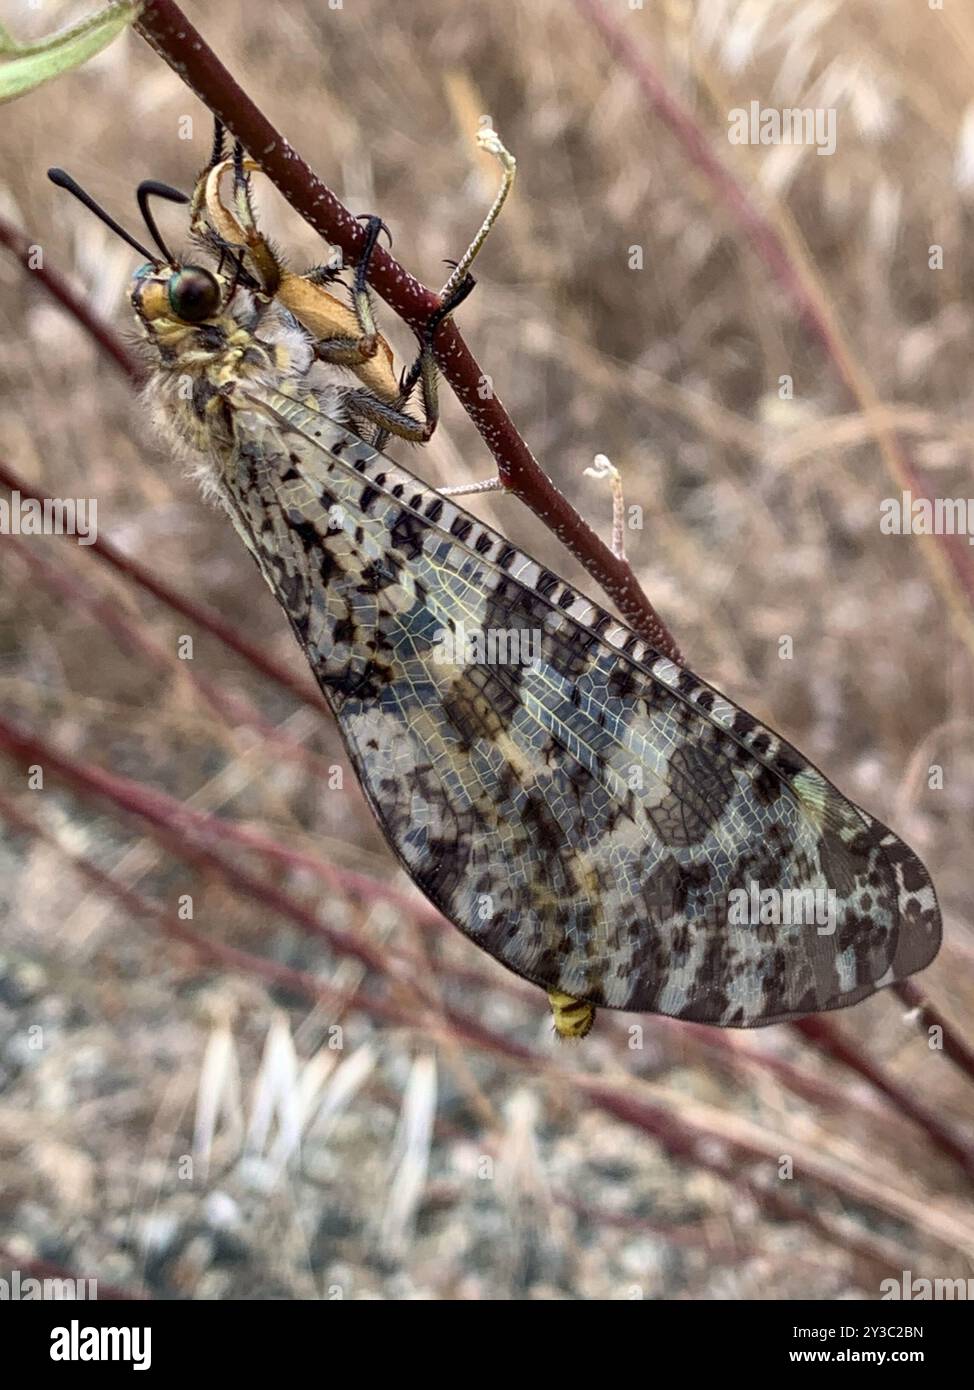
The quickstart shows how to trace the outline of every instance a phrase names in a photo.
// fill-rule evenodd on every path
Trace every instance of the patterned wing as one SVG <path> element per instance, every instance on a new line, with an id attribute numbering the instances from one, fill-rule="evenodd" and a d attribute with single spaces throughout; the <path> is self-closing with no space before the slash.
<path id="1" fill-rule="evenodd" d="M 933 887 L 921 862 L 893 833 L 847 800 L 793 748 L 689 672 L 676 666 L 497 534 L 313 408 L 315 403 L 250 388 L 253 409 L 237 413 L 237 448 L 226 481 L 230 514 L 287 614 L 339 723 L 352 762 L 390 844 L 417 885 L 474 942 L 528 980 L 596 1005 L 657 1013 L 727 1026 L 755 1026 L 850 1004 L 930 963 L 939 948 L 940 918 Z"/>

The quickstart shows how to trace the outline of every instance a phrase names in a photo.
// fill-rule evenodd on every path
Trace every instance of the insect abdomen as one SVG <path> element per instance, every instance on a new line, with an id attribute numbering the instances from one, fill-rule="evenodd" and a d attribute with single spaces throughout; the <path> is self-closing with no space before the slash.
<path id="1" fill-rule="evenodd" d="M 548 991 L 548 999 L 552 1012 L 555 1031 L 560 1039 L 574 1041 L 582 1040 L 591 1031 L 596 1015 L 595 1007 L 568 994 L 558 991 Z"/>

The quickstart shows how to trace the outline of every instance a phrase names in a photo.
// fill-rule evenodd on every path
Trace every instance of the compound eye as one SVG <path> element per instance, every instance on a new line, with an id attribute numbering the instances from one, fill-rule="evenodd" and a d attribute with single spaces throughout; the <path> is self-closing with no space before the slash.
<path id="1" fill-rule="evenodd" d="M 188 266 L 181 269 L 171 276 L 168 283 L 168 299 L 174 314 L 183 321 L 190 323 L 200 323 L 216 314 L 220 307 L 221 297 L 220 286 L 212 273 L 201 267 Z"/>

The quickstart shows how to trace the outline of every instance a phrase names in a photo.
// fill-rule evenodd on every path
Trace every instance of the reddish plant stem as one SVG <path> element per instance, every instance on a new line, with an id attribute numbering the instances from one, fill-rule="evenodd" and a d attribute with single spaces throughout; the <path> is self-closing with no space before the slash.
<path id="1" fill-rule="evenodd" d="M 970 1176 L 974 1177 L 974 1150 L 949 1128 L 926 1106 L 916 1099 L 913 1088 L 901 1085 L 891 1078 L 881 1066 L 870 1058 L 860 1043 L 845 1040 L 831 1023 L 819 1017 L 812 1016 L 799 1020 L 791 1026 L 826 1055 L 857 1072 L 885 1096 L 904 1114 L 923 1130 L 935 1145 L 961 1165 Z"/>
<path id="2" fill-rule="evenodd" d="M 602 0 L 575 0 L 576 7 L 590 21 L 617 62 L 634 78 L 650 107 L 680 144 L 690 164 L 705 177 L 744 232 L 746 241 L 757 253 L 792 302 L 805 329 L 818 341 L 850 396 L 859 405 L 859 385 L 845 349 L 777 229 L 759 209 L 743 185 L 717 155 L 694 117 L 668 88 L 664 80 L 617 16 L 609 12 Z M 955 536 L 936 537 L 957 588 L 969 605 L 974 601 L 974 566 L 969 549 Z M 889 448 L 895 459 L 897 476 L 916 494 L 930 499 L 931 494 L 922 476 L 908 459 L 899 436 L 889 434 Z"/>
<path id="3" fill-rule="evenodd" d="M 184 842 L 188 826 L 205 841 L 235 844 L 282 863 L 310 872 L 325 882 L 369 903 L 381 899 L 429 925 L 445 926 L 444 917 L 423 898 L 410 899 L 407 895 L 360 874 L 336 868 L 312 855 L 283 845 L 267 835 L 226 821 L 210 813 L 197 810 L 154 790 L 147 794 L 142 784 L 95 769 L 99 783 L 86 782 L 87 788 L 99 794 L 106 794 L 132 814 L 151 815 L 157 827 L 166 827 L 178 844 Z M 830 1084 L 802 1075 L 779 1059 L 749 1052 L 743 1057 L 723 1034 L 695 1025 L 681 1025 L 663 1018 L 660 1025 L 689 1031 L 701 1045 L 720 1049 L 729 1060 L 767 1069 L 791 1090 L 815 1102 L 848 1106 L 854 1102 Z M 405 952 L 395 952 L 403 965 L 417 965 Z M 896 1103 L 896 1096 L 889 1097 L 887 1087 L 878 1088 Z"/>
<path id="4" fill-rule="evenodd" d="M 147 822 L 154 834 L 178 856 L 217 873 L 231 886 L 308 933 L 325 939 L 335 949 L 354 958 L 380 975 L 388 975 L 392 964 L 387 953 L 361 940 L 357 935 L 324 925 L 315 913 L 283 891 L 250 873 L 218 848 L 220 837 L 204 817 L 164 794 L 64 755 L 41 735 L 22 730 L 0 715 L 0 748 L 13 758 L 41 765 L 84 794 L 98 796 Z M 926 1133 L 931 1142 L 973 1174 L 974 1153 L 892 1081 L 859 1049 L 848 1046 L 830 1025 L 819 1019 L 808 1019 L 793 1026 L 828 1054 L 860 1073 Z M 487 1043 L 491 1033 L 469 1019 L 464 1022 L 465 1036 Z M 425 999 L 421 980 L 411 975 L 409 988 Z M 445 1010 L 444 1017 L 453 1018 L 453 1012 Z"/>
<path id="5" fill-rule="evenodd" d="M 813 1105 L 832 1110 L 839 1108 L 856 1111 L 860 1118 L 868 1111 L 861 1090 L 841 1089 L 833 1076 L 816 1075 L 773 1053 L 761 1050 L 747 1034 L 660 1016 L 654 1023 L 673 1050 L 690 1039 L 705 1055 L 704 1065 L 721 1067 L 745 1088 L 753 1085 L 752 1077 L 757 1069 L 773 1078 L 790 1092 Z M 871 1096 L 868 1105 L 871 1120 L 884 1124 L 891 1108 L 886 1100 Z"/>
<path id="6" fill-rule="evenodd" d="M 288 893 L 255 876 L 224 852 L 224 845 L 240 845 L 312 872 L 335 888 L 340 876 L 322 861 L 286 849 L 267 837 L 243 830 L 208 811 L 199 810 L 142 783 L 77 760 L 64 753 L 41 736 L 15 726 L 0 716 L 0 748 L 9 754 L 38 763 L 84 795 L 104 799 L 116 808 L 147 823 L 151 832 L 180 858 L 188 859 L 197 867 L 218 873 L 232 888 L 288 917 L 307 934 L 325 940 L 333 949 L 355 958 L 368 968 L 388 973 L 393 965 L 400 969 L 411 968 L 419 979 L 420 961 L 397 944 L 383 946 L 381 952 L 365 943 L 357 934 L 325 926 L 313 912 Z M 401 895 L 396 905 L 412 916 L 413 908 Z M 441 923 L 445 920 L 429 908 Z"/>
<path id="7" fill-rule="evenodd" d="M 86 548 L 118 572 L 169 607 L 215 637 L 260 673 L 288 691 L 303 703 L 320 711 L 328 709 L 324 699 L 311 685 L 242 636 L 211 609 L 185 597 L 143 564 L 122 552 L 109 541 L 99 536 Z M 23 497 L 35 497 L 43 503 L 51 501 L 44 493 L 22 478 L 0 459 L 0 482 L 12 491 L 19 491 Z"/>
<path id="8" fill-rule="evenodd" d="M 776 231 L 757 209 L 746 191 L 716 154 L 695 119 L 669 90 L 661 77 L 617 18 L 608 12 L 600 0 L 575 0 L 576 6 L 598 31 L 611 55 L 635 80 L 651 108 L 682 147 L 689 162 L 703 173 L 740 224 L 749 244 L 794 301 L 806 324 L 831 357 L 835 354 L 836 345 L 828 327 L 822 320 Z"/>
<path id="9" fill-rule="evenodd" d="M 439 367 L 490 450 L 505 486 L 527 505 L 579 560 L 616 605 L 623 619 L 660 652 L 678 660 L 677 644 L 641 588 L 631 567 L 617 556 L 584 521 L 541 468 L 522 439 L 497 395 L 484 389 L 488 378 L 469 350 L 451 319 L 447 321 L 436 336 L 435 352 Z M 147 0 L 135 27 L 152 47 L 241 142 L 290 204 L 317 232 L 354 264 L 366 239 L 363 227 L 272 125 L 225 68 L 173 0 Z M 424 287 L 379 245 L 370 260 L 369 284 L 415 331 L 421 332 L 439 306 L 439 296 Z"/>
<path id="10" fill-rule="evenodd" d="M 271 988 L 295 989 L 304 996 L 308 994 L 307 981 L 311 978 L 292 968 L 206 937 L 153 901 L 111 876 L 82 856 L 68 853 L 54 835 L 22 811 L 12 800 L 0 794 L 0 814 L 18 830 L 41 839 L 55 848 L 74 869 L 101 894 L 112 899 L 134 919 L 146 918 L 154 921 L 166 935 L 188 947 L 206 964 L 220 970 L 259 977 Z M 362 992 L 336 991 L 315 979 L 315 1001 L 357 1008 L 389 1024 L 402 1025 L 410 1021 L 403 1009 L 384 1000 Z"/>
<path id="11" fill-rule="evenodd" d="M 268 746 L 292 762 L 298 763 L 304 771 L 325 779 L 330 775 L 330 766 L 307 746 L 283 733 L 246 699 L 228 692 L 218 683 L 192 669 L 192 663 L 179 661 L 176 656 L 145 635 L 144 631 L 127 617 L 122 607 L 94 590 L 75 573 L 48 560 L 40 550 L 21 537 L 10 536 L 5 539 L 4 550 L 10 550 L 54 594 L 67 606 L 76 609 L 99 622 L 126 653 L 137 651 L 148 665 L 170 676 L 177 674 L 192 684 L 202 698 L 230 729 L 245 726 L 252 728 Z"/>
<path id="12" fill-rule="evenodd" d="M 127 349 L 113 328 L 92 311 L 87 301 L 77 294 L 64 278 L 58 272 L 43 265 L 31 265 L 32 253 L 37 247 L 32 247 L 26 235 L 0 215 L 0 244 L 12 251 L 28 273 L 44 286 L 45 290 L 83 326 L 102 351 L 128 378 L 135 387 L 142 386 L 145 375 L 140 363 Z"/>
<path id="13" fill-rule="evenodd" d="M 811 1207 L 794 1200 L 747 1177 L 741 1170 L 742 1161 L 766 1157 L 761 1149 L 740 1141 L 729 1144 L 730 1153 L 726 1156 L 717 1154 L 707 1155 L 706 1166 L 730 1183 L 744 1189 L 753 1200 L 779 1220 L 804 1222 L 824 1237 L 860 1257 L 889 1266 L 887 1261 L 867 1236 L 863 1239 L 843 1229 L 840 1235 L 817 1206 Z M 663 1141 L 671 1155 L 695 1162 L 700 1162 L 699 1144 L 692 1131 L 684 1123 L 676 1122 L 670 1110 L 624 1093 L 605 1089 L 596 1077 L 585 1089 L 590 1098 L 615 1117 L 643 1128 L 652 1127 L 664 1136 Z"/>
<path id="14" fill-rule="evenodd" d="M 99 1302 L 104 1300 L 119 1301 L 140 1301 L 149 1299 L 153 1296 L 145 1290 L 125 1288 L 104 1282 L 98 1275 L 80 1274 L 50 1260 L 17 1254 L 7 1246 L 0 1244 L 0 1263 L 11 1270 L 17 1270 L 39 1280 L 50 1279 L 59 1281 L 69 1279 L 76 1281 L 95 1279 L 97 1283 L 97 1298 Z"/>
<path id="15" fill-rule="evenodd" d="M 946 1019 L 931 1003 L 912 978 L 900 982 L 892 988 L 908 1008 L 920 1010 L 920 1022 L 927 1027 L 932 1025 L 941 1028 L 943 1051 L 958 1068 L 974 1080 L 974 1051 Z"/>
<path id="16" fill-rule="evenodd" d="M 325 863 L 315 857 L 283 846 L 266 836 L 227 823 L 215 817 L 209 817 L 210 830 L 221 838 L 231 840 L 265 855 L 315 873 L 365 901 L 384 900 L 428 922 L 443 924 L 442 915 L 422 898 L 411 904 L 405 895 L 370 878 Z M 146 569 L 122 556 L 107 542 L 99 539 L 92 548 L 104 559 L 174 609 L 210 631 L 222 641 L 236 637 L 234 631 L 202 609 L 173 592 Z M 974 1080 L 974 1053 L 930 1004 L 911 980 L 894 987 L 909 1008 L 923 1008 L 927 1019 L 942 1027 L 945 1054 Z M 294 682 L 289 679 L 290 674 L 245 642 L 230 639 L 227 644 L 262 673 L 294 693 Z M 772 1070 L 778 1067 L 791 1090 L 821 1084 L 809 1079 L 791 1078 L 788 1066 L 778 1059 L 747 1056 L 748 1064 L 758 1063 Z M 41 495 L 0 461 L 0 481 L 27 496 Z M 694 1025 L 686 1025 L 706 1046 L 726 1049 L 727 1041 L 722 1034 Z M 306 702 L 316 707 L 323 703 L 315 692 L 308 690 Z M 847 1103 L 839 1092 L 831 1100 Z M 879 1089 L 888 1096 L 888 1089 L 880 1085 Z"/>
<path id="17" fill-rule="evenodd" d="M 742 1172 L 744 1161 L 767 1162 L 767 1155 L 758 1146 L 710 1134 L 703 1126 L 680 1119 L 673 1111 L 614 1090 L 609 1082 L 584 1076 L 575 1079 L 595 1107 L 653 1138 L 676 1160 L 703 1167 L 746 1194 L 761 1208 L 776 1218 L 809 1226 L 829 1243 L 872 1264 L 888 1265 L 888 1258 L 872 1239 L 833 1227 L 816 1209 L 789 1199 Z M 12 826 L 53 846 L 99 892 L 117 901 L 133 918 L 148 917 L 161 925 L 168 936 L 191 948 L 202 961 L 217 968 L 254 976 L 308 999 L 312 1004 L 356 1008 L 389 1025 L 422 1026 L 423 1019 L 398 1002 L 362 992 L 336 991 L 306 973 L 203 937 L 159 906 L 114 879 L 84 857 L 68 854 L 54 835 L 25 814 L 10 799 L 0 794 L 0 813 Z M 546 1056 L 451 1009 L 441 1015 L 454 1037 L 499 1058 L 527 1068 L 559 1085 L 561 1079 Z"/>
<path id="18" fill-rule="evenodd" d="M 672 92 L 617 16 L 609 12 L 602 0 L 575 0 L 576 7 L 591 23 L 616 61 L 634 78 L 650 107 L 680 144 L 689 163 L 702 173 L 743 230 L 747 242 L 756 252 L 793 303 L 806 329 L 817 339 L 848 393 L 858 403 L 858 383 L 850 373 L 846 352 L 775 227 L 755 204 L 746 189 L 717 155 L 695 119 Z M 974 598 L 974 569 L 969 550 L 955 537 L 940 537 L 941 550 L 947 557 L 956 583 L 969 602 Z M 974 1052 L 940 1019 L 944 1032 L 944 1051 L 969 1078 L 974 1080 Z M 927 498 L 930 494 L 923 480 L 905 455 L 900 440 L 893 435 L 890 445 L 895 448 L 899 473 L 913 491 Z M 911 984 L 916 1007 L 930 1008 L 920 990 Z M 831 1033 L 831 1024 L 819 1019 L 819 1038 L 822 1042 Z M 838 1034 L 833 1034 L 839 1051 L 845 1051 Z"/>
<path id="19" fill-rule="evenodd" d="M 632 570 L 603 544 L 539 468 L 497 397 L 480 398 L 485 376 L 449 321 L 438 336 L 438 363 L 494 455 L 502 479 L 570 549 L 617 604 L 624 618 L 658 649 L 681 662 L 680 650 L 638 585 Z M 354 260 L 364 237 L 361 225 L 295 153 L 241 89 L 171 0 L 149 0 L 137 25 L 144 37 L 248 149 L 289 202 L 320 234 Z M 595 0 L 578 0 L 634 70 L 661 114 L 689 150 L 692 158 L 712 177 L 758 243 L 778 278 L 799 301 L 833 356 L 840 356 L 776 233 L 756 211 L 738 183 L 717 160 L 694 123 L 677 105 Z M 380 247 L 370 267 L 370 279 L 377 291 L 414 329 L 420 329 L 438 305 L 437 296 L 423 287 Z M 805 1034 L 832 1056 L 839 1057 L 876 1085 L 881 1071 L 851 1051 L 826 1020 L 813 1020 L 816 1026 Z M 966 1165 L 969 1156 L 947 1132 L 937 1134 L 927 1117 L 919 1120 L 934 1139 Z M 104 339 L 104 326 L 92 322 L 91 331 L 102 346 L 131 375 L 130 367 Z M 67 295 L 56 296 L 83 322 L 90 320 Z M 968 1053 L 960 1043 L 944 1048 L 955 1062 Z M 884 1077 L 880 1089 L 893 1099 L 902 1092 Z M 239 639 L 228 629 L 229 644 L 239 651 Z M 132 563 L 120 556 L 123 567 L 135 576 Z"/>
<path id="20" fill-rule="evenodd" d="M 299 926 L 304 932 L 324 940 L 335 950 L 355 959 L 368 968 L 382 973 L 387 966 L 384 953 L 352 932 L 325 925 L 315 913 L 271 884 L 251 874 L 216 848 L 220 839 L 207 828 L 206 818 L 165 794 L 65 755 L 43 736 L 20 728 L 0 714 L 0 749 L 14 759 L 40 766 L 83 794 L 102 798 L 145 822 L 179 858 L 187 859 L 203 869 L 216 871 L 233 888 Z"/>

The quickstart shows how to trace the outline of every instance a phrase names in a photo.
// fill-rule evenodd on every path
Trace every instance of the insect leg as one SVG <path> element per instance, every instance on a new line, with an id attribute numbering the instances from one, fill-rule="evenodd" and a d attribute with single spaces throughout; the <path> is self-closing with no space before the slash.
<path id="1" fill-rule="evenodd" d="M 436 367 L 432 352 L 432 341 L 439 324 L 453 311 L 472 289 L 474 283 L 468 269 L 482 248 L 512 188 L 516 171 L 516 161 L 492 128 L 478 130 L 477 144 L 500 160 L 503 171 L 501 186 L 481 226 L 441 291 L 442 304 L 425 331 L 419 355 L 403 378 L 397 407 L 403 419 L 410 420 L 403 410 L 417 382 L 421 382 L 425 427 L 421 434 L 408 433 L 403 437 L 423 443 L 430 438 L 438 420 L 438 405 L 436 385 Z M 393 427 L 384 427 L 374 440 L 377 448 L 383 447 L 390 433 L 402 433 Z"/>
<path id="2" fill-rule="evenodd" d="M 479 230 L 441 291 L 441 295 L 445 300 L 453 293 L 468 273 L 471 265 L 483 246 L 512 188 L 516 172 L 516 160 L 505 147 L 496 132 L 489 126 L 478 131 L 477 142 L 480 147 L 495 156 L 501 164 L 503 172 L 501 186 Z"/>
<path id="3" fill-rule="evenodd" d="M 496 491 L 506 491 L 506 487 L 498 475 L 472 484 L 463 484 L 441 487 L 437 489 L 444 497 L 479 494 Z"/>
<path id="4" fill-rule="evenodd" d="M 472 291 L 476 283 L 472 276 L 467 275 L 440 304 L 424 327 L 420 352 L 408 371 L 403 374 L 398 402 L 386 407 L 387 419 L 381 422 L 372 414 L 364 417 L 381 426 L 374 443 L 381 450 L 391 433 L 413 442 L 427 442 L 435 431 L 439 415 L 437 382 L 438 374 L 432 346 L 438 329 Z M 423 420 L 417 420 L 406 412 L 405 407 L 418 381 L 420 387 L 423 412 Z"/>
<path id="5" fill-rule="evenodd" d="M 360 333 L 357 337 L 342 335 L 320 339 L 315 346 L 316 356 L 321 360 L 342 366 L 355 367 L 373 358 L 378 350 L 380 338 L 375 322 L 367 281 L 369 264 L 379 236 L 385 225 L 380 218 L 370 215 L 366 219 L 366 242 L 357 264 L 351 295 L 353 308 Z M 313 283 L 322 284 L 322 274 L 320 268 L 305 277 Z"/>
<path id="6" fill-rule="evenodd" d="M 625 507 L 621 475 L 604 454 L 595 455 L 594 465 L 583 470 L 585 475 L 600 479 L 609 478 L 613 501 L 612 550 L 614 555 L 621 560 L 626 560 L 624 537 Z M 442 496 L 452 497 L 507 490 L 498 476 L 475 483 L 443 487 L 438 489 Z"/>
<path id="7" fill-rule="evenodd" d="M 376 447 L 381 447 L 391 434 L 415 443 L 427 442 L 429 435 L 428 422 L 418 420 L 392 403 L 384 401 L 377 395 L 364 389 L 352 389 L 347 394 L 345 400 L 348 409 L 354 420 L 369 423 L 377 428 Z"/>
<path id="8" fill-rule="evenodd" d="M 198 175 L 190 206 L 190 226 L 192 231 L 198 234 L 206 229 L 205 211 L 206 185 L 209 174 L 224 158 L 225 137 L 226 131 L 220 118 L 214 117 L 214 134 L 210 159 Z"/>

